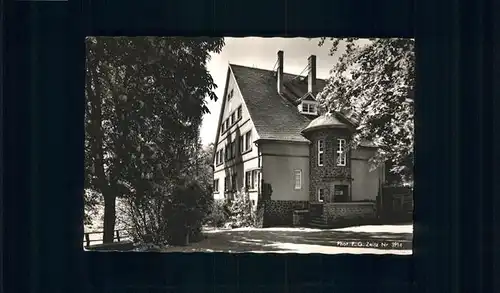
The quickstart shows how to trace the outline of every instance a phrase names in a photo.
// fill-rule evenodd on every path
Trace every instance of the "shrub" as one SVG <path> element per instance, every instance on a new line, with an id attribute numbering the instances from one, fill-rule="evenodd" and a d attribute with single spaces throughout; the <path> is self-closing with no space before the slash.
<path id="1" fill-rule="evenodd" d="M 254 225 L 254 220 L 255 216 L 252 208 L 252 204 L 246 191 L 242 190 L 236 194 L 229 207 L 230 215 L 229 220 L 230 226 L 234 228 L 241 227 L 249 227 Z"/>
<path id="2" fill-rule="evenodd" d="M 223 227 L 229 220 L 229 215 L 230 215 L 228 207 L 226 202 L 222 200 L 214 200 L 212 203 L 211 210 L 209 214 L 207 216 L 205 220 L 205 224 L 215 227 Z"/>
<path id="3" fill-rule="evenodd" d="M 176 187 L 172 194 L 172 204 L 168 205 L 164 210 L 164 216 L 168 219 L 167 240 L 168 244 L 178 245 L 185 244 L 187 235 L 190 242 L 201 238 L 201 232 L 202 222 L 209 210 L 208 203 L 208 198 L 205 193 L 205 190 L 195 181 L 186 180 L 183 184 Z"/>
<path id="4" fill-rule="evenodd" d="M 202 239 L 201 232 L 202 222 L 209 210 L 208 201 L 209 195 L 206 194 L 206 190 L 198 182 L 188 179 L 184 179 L 179 181 L 177 186 L 173 186 L 172 188 L 160 187 L 146 196 L 133 198 L 128 200 L 128 208 L 129 222 L 131 229 L 131 235 L 136 242 L 143 244 L 153 244 L 159 246 L 166 244 L 175 245 L 181 245 L 186 244 L 187 238 L 191 242 Z"/>

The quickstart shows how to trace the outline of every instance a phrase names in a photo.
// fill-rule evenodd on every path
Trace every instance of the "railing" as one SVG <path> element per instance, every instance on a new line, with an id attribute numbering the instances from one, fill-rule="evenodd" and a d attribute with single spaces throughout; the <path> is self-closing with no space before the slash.
<path id="1" fill-rule="evenodd" d="M 102 244 L 103 242 L 103 237 L 104 231 L 94 231 L 92 232 L 84 232 L 84 238 L 83 243 L 85 244 L 85 248 L 91 246 L 91 243 L 96 242 L 100 242 L 95 244 Z M 126 240 L 130 240 L 130 236 L 128 230 L 126 229 L 117 229 L 119 230 L 114 230 L 114 235 L 113 242 L 120 242 Z M 91 235 L 100 235 L 98 234 L 102 235 L 101 238 L 92 239 Z"/>

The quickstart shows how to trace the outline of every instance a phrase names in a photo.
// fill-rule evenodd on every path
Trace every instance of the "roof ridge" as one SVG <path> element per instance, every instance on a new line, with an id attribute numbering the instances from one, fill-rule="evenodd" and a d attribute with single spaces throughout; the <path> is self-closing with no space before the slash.
<path id="1" fill-rule="evenodd" d="M 261 68 L 248 66 L 238 64 L 230 63 L 229 61 L 229 66 L 233 66 L 242 67 L 254 70 L 265 71 L 270 73 L 274 73 L 276 71 Z M 307 75 L 299 75 L 291 73 L 285 72 L 283 72 L 284 74 L 292 76 L 303 77 L 307 77 Z M 320 78 L 316 78 L 317 80 L 321 80 L 327 82 L 327 79 Z M 286 81 L 289 82 L 293 82 L 291 81 Z"/>

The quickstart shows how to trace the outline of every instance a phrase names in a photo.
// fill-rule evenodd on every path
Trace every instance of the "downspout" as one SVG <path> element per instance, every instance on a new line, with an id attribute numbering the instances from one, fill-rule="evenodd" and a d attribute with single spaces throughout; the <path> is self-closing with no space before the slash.
<path id="1" fill-rule="evenodd" d="M 259 182 L 258 187 L 258 200 L 262 198 L 262 187 L 261 187 L 263 183 L 262 184 L 263 179 L 262 181 L 263 175 L 262 177 L 261 159 L 261 155 L 260 148 L 258 142 L 254 142 L 255 146 L 257 147 L 257 151 L 258 165 L 257 167 L 259 171 L 259 173 L 258 173 L 260 177 L 258 181 Z"/>

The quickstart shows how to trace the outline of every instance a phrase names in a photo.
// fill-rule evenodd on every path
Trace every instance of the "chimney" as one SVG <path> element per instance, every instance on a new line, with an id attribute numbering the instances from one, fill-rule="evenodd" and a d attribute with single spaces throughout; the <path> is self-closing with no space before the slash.
<path id="1" fill-rule="evenodd" d="M 279 50 L 277 54 L 278 56 L 277 78 L 277 91 L 280 95 L 282 93 L 283 85 L 283 51 Z"/>
<path id="2" fill-rule="evenodd" d="M 308 59 L 308 91 L 309 93 L 313 93 L 316 88 L 316 57 L 315 55 L 311 55 Z"/>

